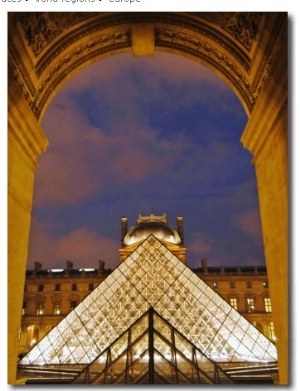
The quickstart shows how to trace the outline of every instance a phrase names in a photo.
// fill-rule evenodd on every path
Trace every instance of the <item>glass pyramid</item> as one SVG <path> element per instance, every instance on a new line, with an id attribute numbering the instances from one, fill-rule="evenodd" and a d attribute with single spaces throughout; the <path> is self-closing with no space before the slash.
<path id="1" fill-rule="evenodd" d="M 192 344 L 180 333 L 151 308 L 90 364 L 86 366 L 72 382 L 78 384 L 204 384 L 229 384 L 233 383 L 232 379 L 215 363 L 209 360 Z"/>
<path id="2" fill-rule="evenodd" d="M 193 345 L 209 360 L 226 363 L 235 362 L 275 363 L 278 359 L 275 345 L 271 342 L 196 275 L 163 244 L 151 235 L 138 246 L 125 260 L 27 354 L 18 364 L 25 365 L 70 364 L 90 364 L 116 341 L 121 344 L 119 337 L 151 308 Z M 142 334 L 143 326 L 135 328 L 135 332 Z"/>

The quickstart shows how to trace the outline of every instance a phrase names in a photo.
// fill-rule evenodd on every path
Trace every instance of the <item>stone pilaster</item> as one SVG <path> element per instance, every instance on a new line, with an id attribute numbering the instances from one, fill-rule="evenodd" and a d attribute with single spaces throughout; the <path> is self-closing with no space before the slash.
<path id="1" fill-rule="evenodd" d="M 243 144 L 253 155 L 253 161 L 256 173 L 261 220 L 266 263 L 270 286 L 270 292 L 278 353 L 279 373 L 279 384 L 288 384 L 288 354 L 289 350 L 288 341 L 288 319 L 289 315 L 288 306 L 288 277 L 289 273 L 288 266 L 288 147 L 287 133 L 288 129 L 287 119 L 288 115 L 287 102 L 287 60 L 286 45 L 281 46 L 278 57 L 274 62 L 268 78 L 265 83 L 264 88 L 254 108 L 241 140 Z"/>
<path id="2" fill-rule="evenodd" d="M 19 335 L 19 328 L 21 324 L 22 308 L 29 237 L 34 179 L 34 173 L 37 166 L 36 159 L 47 147 L 48 141 L 39 126 L 28 104 L 23 97 L 19 88 L 12 79 L 9 83 L 8 110 L 8 384 L 16 384 L 16 371 L 18 351 Z"/>

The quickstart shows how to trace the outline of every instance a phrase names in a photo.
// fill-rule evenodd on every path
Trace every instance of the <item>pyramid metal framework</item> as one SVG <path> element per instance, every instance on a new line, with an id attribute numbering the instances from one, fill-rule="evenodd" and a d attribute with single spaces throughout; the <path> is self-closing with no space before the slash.
<path id="1" fill-rule="evenodd" d="M 22 365 L 72 364 L 90 364 L 151 308 L 181 334 L 210 360 L 225 363 L 236 362 L 277 363 L 277 353 L 275 345 L 269 340 L 193 272 L 160 241 L 152 235 L 145 240 L 102 282 L 72 311 L 34 347 L 28 353 L 20 362 Z"/>
<path id="2" fill-rule="evenodd" d="M 71 384 L 231 384 L 235 381 L 221 368 L 215 363 L 206 358 L 203 354 L 180 333 L 176 330 L 154 310 L 151 308 L 128 329 L 112 344 L 91 363 L 86 366 L 73 380 Z"/>

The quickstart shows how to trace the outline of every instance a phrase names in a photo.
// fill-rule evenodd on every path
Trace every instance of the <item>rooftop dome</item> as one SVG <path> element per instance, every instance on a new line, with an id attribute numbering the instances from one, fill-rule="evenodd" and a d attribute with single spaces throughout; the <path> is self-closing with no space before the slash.
<path id="1" fill-rule="evenodd" d="M 177 231 L 167 223 L 166 214 L 158 216 L 151 214 L 148 216 L 143 216 L 139 215 L 137 220 L 137 224 L 130 229 L 126 234 L 123 241 L 124 245 L 131 245 L 137 243 L 146 239 L 151 235 L 155 236 L 157 239 L 171 243 L 176 244 L 181 244 L 181 240 L 179 235 Z"/>

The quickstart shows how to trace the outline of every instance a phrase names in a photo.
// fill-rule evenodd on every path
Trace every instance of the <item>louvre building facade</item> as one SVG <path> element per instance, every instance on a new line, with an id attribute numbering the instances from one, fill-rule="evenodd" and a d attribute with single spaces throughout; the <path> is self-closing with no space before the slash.
<path id="1" fill-rule="evenodd" d="M 139 216 L 134 227 L 127 229 L 127 219 L 121 219 L 122 245 L 120 249 L 120 264 L 54 327 L 18 362 L 18 377 L 27 379 L 27 383 L 115 384 L 220 384 L 264 382 L 272 383 L 277 373 L 277 351 L 274 343 L 241 314 L 207 283 L 186 265 L 182 217 L 177 218 L 177 231 L 169 225 L 165 216 Z"/>

